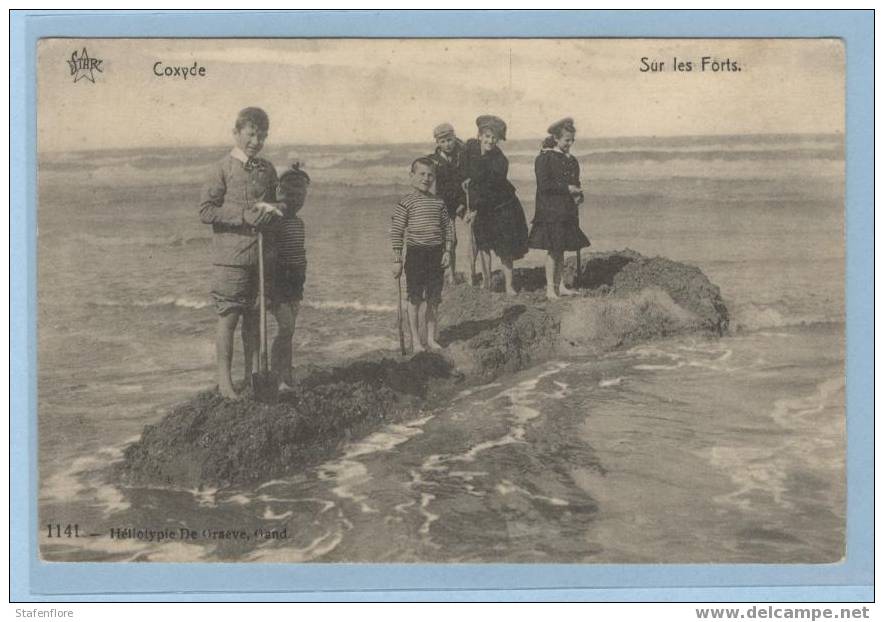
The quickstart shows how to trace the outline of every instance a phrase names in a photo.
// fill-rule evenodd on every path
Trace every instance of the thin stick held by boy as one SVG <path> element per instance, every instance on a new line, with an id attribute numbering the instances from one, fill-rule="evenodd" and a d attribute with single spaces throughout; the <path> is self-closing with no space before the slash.
<path id="1" fill-rule="evenodd" d="M 394 262 L 393 277 L 399 279 L 403 271 L 403 247 L 405 251 L 404 267 L 408 297 L 408 319 L 414 353 L 442 348 L 437 341 L 436 311 L 441 298 L 445 268 L 449 265 L 454 237 L 454 225 L 443 200 L 430 192 L 435 180 L 435 164 L 429 158 L 418 158 L 411 165 L 410 182 L 414 190 L 399 201 L 394 210 L 392 218 L 391 236 Z M 420 318 L 424 319 L 426 342 L 421 339 Z"/>

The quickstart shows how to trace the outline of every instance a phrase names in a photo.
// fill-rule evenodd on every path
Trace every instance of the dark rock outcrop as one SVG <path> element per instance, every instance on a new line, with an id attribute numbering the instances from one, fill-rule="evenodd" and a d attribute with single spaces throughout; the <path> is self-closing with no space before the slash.
<path id="1" fill-rule="evenodd" d="M 469 384 L 484 383 L 499 375 L 528 367 L 551 357 L 580 352 L 597 352 L 648 339 L 689 332 L 720 335 L 727 329 L 728 315 L 718 290 L 699 269 L 662 258 L 647 258 L 630 250 L 586 256 L 579 276 L 575 260 L 566 265 L 565 280 L 581 290 L 581 295 L 548 302 L 545 297 L 543 268 L 516 270 L 516 282 L 522 293 L 513 298 L 462 284 L 446 289 L 439 312 L 443 351 L 404 358 L 393 352 L 376 352 L 334 368 L 298 368 L 295 391 L 282 394 L 278 405 L 260 404 L 248 398 L 236 402 L 222 399 L 215 391 L 204 392 L 175 408 L 157 424 L 147 425 L 140 440 L 127 448 L 118 474 L 129 483 L 182 486 L 227 485 L 277 477 L 330 456 L 345 441 L 365 435 L 382 424 L 408 419 L 421 409 L 432 408 Z M 501 291 L 501 276 L 496 274 L 492 286 Z"/>

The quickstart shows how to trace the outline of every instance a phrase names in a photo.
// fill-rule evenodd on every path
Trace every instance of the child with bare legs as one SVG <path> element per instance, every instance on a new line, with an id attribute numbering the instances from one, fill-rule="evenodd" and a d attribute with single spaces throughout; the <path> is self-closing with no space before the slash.
<path id="1" fill-rule="evenodd" d="M 391 236 L 394 259 L 393 277 L 399 279 L 403 271 L 403 247 L 405 248 L 404 267 L 408 297 L 408 321 L 411 334 L 413 352 L 418 353 L 425 349 L 436 350 L 442 347 L 437 340 L 437 327 L 436 312 L 442 294 L 444 273 L 449 264 L 454 236 L 454 224 L 450 217 L 444 201 L 431 193 L 435 177 L 435 163 L 427 158 L 418 158 L 411 165 L 410 182 L 414 191 L 403 197 L 395 207 L 392 218 Z M 426 342 L 422 343 L 420 327 L 422 318 L 425 325 Z"/>

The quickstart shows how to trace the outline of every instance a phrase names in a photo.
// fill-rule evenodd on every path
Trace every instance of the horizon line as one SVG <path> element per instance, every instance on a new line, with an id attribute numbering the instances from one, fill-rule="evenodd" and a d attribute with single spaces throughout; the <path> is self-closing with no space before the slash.
<path id="1" fill-rule="evenodd" d="M 785 137 L 798 136 L 845 136 L 843 131 L 838 130 L 827 132 L 761 132 L 690 134 L 629 134 L 594 136 L 582 140 L 636 139 L 640 138 L 653 139 L 692 138 L 734 138 L 760 136 L 781 136 Z M 176 149 L 199 148 L 225 148 L 230 146 L 230 142 L 196 143 L 188 145 L 159 144 L 155 145 L 141 145 L 129 147 L 99 147 L 72 149 L 36 149 L 37 153 L 75 153 L 105 151 L 105 152 L 144 149 Z M 377 142 L 339 142 L 324 143 L 302 142 L 273 142 L 263 150 L 277 146 L 326 147 L 354 147 L 396 145 L 424 145 L 432 143 L 432 139 L 425 141 Z M 503 143 L 508 143 L 532 140 L 536 140 L 536 136 L 528 138 L 513 138 Z"/>

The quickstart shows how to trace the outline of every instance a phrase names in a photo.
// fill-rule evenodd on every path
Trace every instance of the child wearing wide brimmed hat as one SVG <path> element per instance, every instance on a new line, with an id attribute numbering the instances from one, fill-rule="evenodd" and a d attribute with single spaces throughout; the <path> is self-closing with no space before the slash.
<path id="1" fill-rule="evenodd" d="M 577 293 L 561 283 L 565 251 L 578 251 L 591 244 L 580 228 L 578 208 L 583 201 L 583 192 L 581 187 L 579 162 L 570 152 L 575 139 L 576 129 L 572 118 L 566 117 L 549 126 L 548 135 L 542 144 L 540 153 L 535 160 L 535 172 L 537 183 L 535 215 L 529 239 L 529 247 L 547 251 L 546 269 L 547 297 L 552 300 L 561 295 L 571 295 Z"/>
<path id="2" fill-rule="evenodd" d="M 464 184 L 468 194 L 469 213 L 467 218 L 471 220 L 478 250 L 481 257 L 484 288 L 491 289 L 491 250 L 495 252 L 502 263 L 506 292 L 511 295 L 516 293 L 513 283 L 513 261 L 524 256 L 528 250 L 527 241 L 528 231 L 523 209 L 513 186 L 508 180 L 508 160 L 498 146 L 499 142 L 506 140 L 507 124 L 495 115 L 483 115 L 476 118 L 477 138 L 467 141 L 465 150 L 464 173 L 466 180 Z"/>

